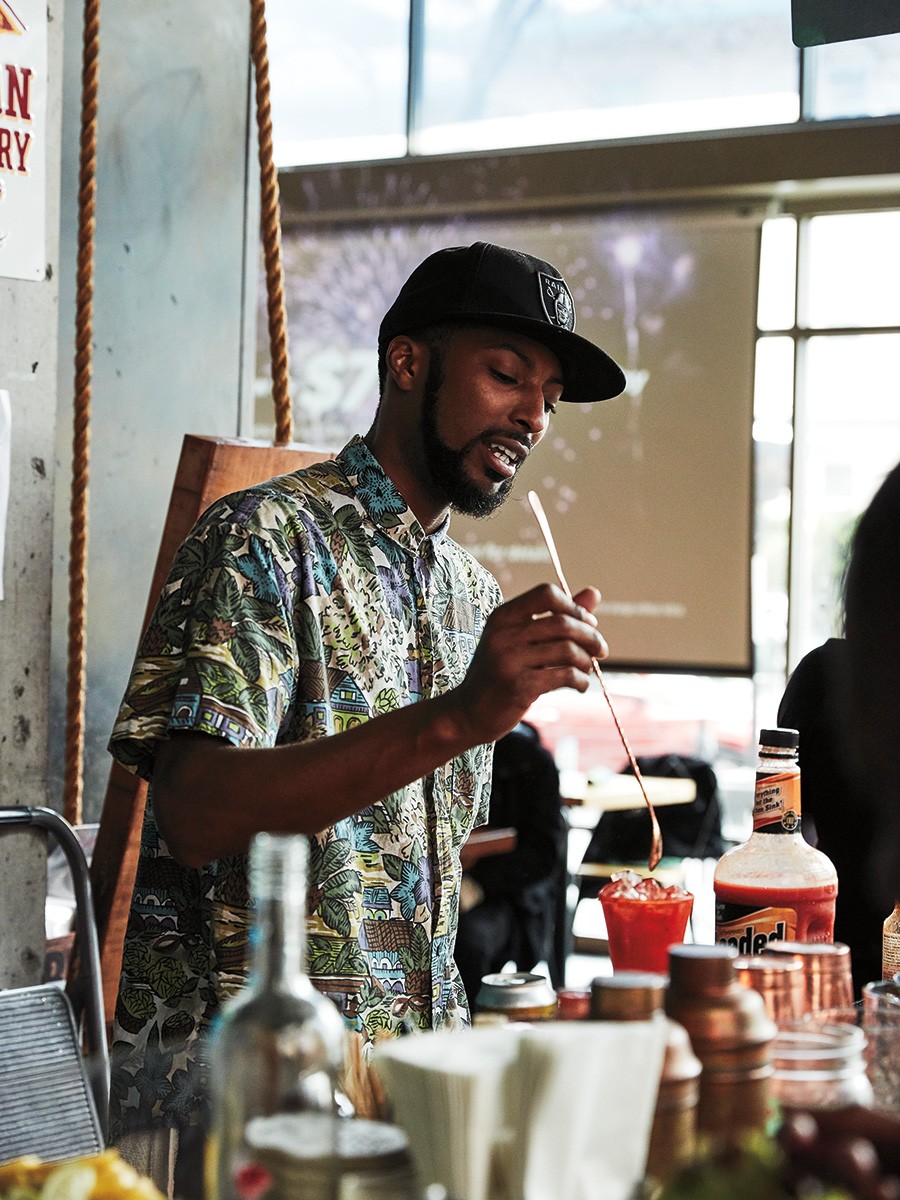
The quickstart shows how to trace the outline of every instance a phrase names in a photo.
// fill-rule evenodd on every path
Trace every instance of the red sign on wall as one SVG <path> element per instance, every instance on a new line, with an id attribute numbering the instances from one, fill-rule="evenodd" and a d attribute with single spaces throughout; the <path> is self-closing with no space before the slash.
<path id="1" fill-rule="evenodd" d="M 0 0 L 0 276 L 37 281 L 46 275 L 46 111 L 47 87 L 47 13 L 45 0 Z"/>

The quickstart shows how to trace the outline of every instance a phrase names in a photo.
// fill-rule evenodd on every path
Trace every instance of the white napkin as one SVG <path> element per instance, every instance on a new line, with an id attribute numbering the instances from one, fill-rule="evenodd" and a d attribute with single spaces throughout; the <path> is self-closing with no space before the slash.
<path id="1" fill-rule="evenodd" d="M 522 1118 L 517 1128 L 521 1176 L 510 1180 L 509 1200 L 627 1200 L 643 1176 L 665 1047 L 666 1029 L 663 1019 L 638 1022 L 569 1022 L 535 1026 L 523 1034 L 515 1067 L 521 1074 Z"/>
<path id="2" fill-rule="evenodd" d="M 662 1017 L 640 1022 L 551 1022 L 430 1034 L 378 1045 L 373 1060 L 393 1109 L 394 1120 L 406 1130 L 424 1183 L 439 1182 L 458 1200 L 628 1200 L 643 1175 L 666 1040 L 666 1021 Z"/>
<path id="3" fill-rule="evenodd" d="M 460 1200 L 488 1200 L 492 1150 L 501 1128 L 502 1081 L 517 1052 L 518 1039 L 503 1027 L 445 1033 L 440 1032 L 379 1043 L 373 1052 L 373 1063 L 390 1101 L 394 1121 L 407 1132 L 422 1182 L 442 1184 L 451 1196 Z"/>

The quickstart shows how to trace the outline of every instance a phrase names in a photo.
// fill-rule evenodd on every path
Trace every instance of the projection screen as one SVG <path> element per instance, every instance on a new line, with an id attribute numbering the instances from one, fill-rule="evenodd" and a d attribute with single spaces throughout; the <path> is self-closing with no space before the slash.
<path id="1" fill-rule="evenodd" d="M 433 249 L 484 239 L 523 249 L 557 265 L 575 296 L 578 332 L 597 341 L 623 365 L 629 382 L 624 395 L 595 405 L 561 405 L 541 446 L 522 470 L 508 504 L 484 521 L 453 515 L 450 532 L 496 574 L 507 598 L 553 575 L 540 535 L 523 497 L 531 487 L 542 497 L 571 586 L 598 585 L 604 596 L 598 615 L 611 652 L 607 667 L 623 670 L 745 674 L 751 672 L 750 575 L 752 541 L 752 407 L 759 216 L 728 212 L 457 221 L 411 226 L 284 232 L 297 439 L 336 448 L 354 432 L 367 429 L 377 402 L 375 345 L 378 322 L 410 270 Z"/>

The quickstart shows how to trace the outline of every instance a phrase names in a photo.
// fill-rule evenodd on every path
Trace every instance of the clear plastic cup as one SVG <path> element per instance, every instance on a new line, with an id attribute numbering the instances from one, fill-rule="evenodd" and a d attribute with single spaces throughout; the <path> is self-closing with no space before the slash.
<path id="1" fill-rule="evenodd" d="M 643 879 L 633 871 L 617 872 L 598 894 L 606 921 L 609 955 L 614 970 L 649 972 L 668 975 L 668 950 L 671 945 L 682 942 L 693 905 L 694 895 L 677 885 L 665 887 L 653 878 Z"/>

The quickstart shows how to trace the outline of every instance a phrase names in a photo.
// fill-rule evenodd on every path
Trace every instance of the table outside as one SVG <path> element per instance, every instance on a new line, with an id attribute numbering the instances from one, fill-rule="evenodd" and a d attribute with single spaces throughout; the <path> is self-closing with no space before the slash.
<path id="1" fill-rule="evenodd" d="M 620 773 L 612 773 L 601 781 L 593 783 L 587 775 L 574 772 L 563 772 L 561 776 L 561 794 L 570 819 L 575 815 L 572 810 L 582 809 L 594 814 L 591 825 L 595 825 L 600 813 L 640 808 L 644 806 L 644 799 L 635 775 Z M 649 799 L 654 806 L 692 803 L 696 797 L 696 782 L 690 778 L 641 775 Z"/>
<path id="2" fill-rule="evenodd" d="M 481 857 L 512 852 L 516 847 L 517 837 L 515 829 L 511 827 L 483 827 L 472 831 L 461 849 L 460 855 L 463 868 L 467 868 Z"/>
<path id="3" fill-rule="evenodd" d="M 585 876 L 594 879 L 598 889 L 617 868 L 616 864 L 587 864 L 582 861 L 593 830 L 603 812 L 634 810 L 645 808 L 645 802 L 636 778 L 632 774 L 612 773 L 595 783 L 582 773 L 564 771 L 561 775 L 561 791 L 568 828 L 568 869 L 570 883 L 579 883 Z M 605 923 L 599 900 L 586 898 L 576 902 L 570 913 L 570 946 L 577 954 L 605 957 L 608 952 Z M 654 807 L 693 803 L 696 797 L 696 782 L 690 778 L 642 775 L 647 795 Z M 664 861 L 655 874 L 662 884 L 684 883 L 682 865 Z"/>

